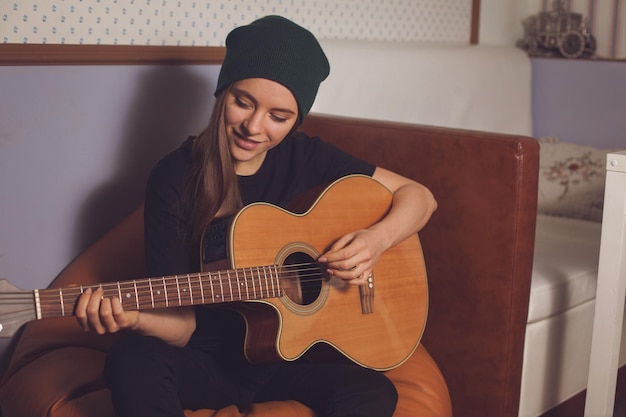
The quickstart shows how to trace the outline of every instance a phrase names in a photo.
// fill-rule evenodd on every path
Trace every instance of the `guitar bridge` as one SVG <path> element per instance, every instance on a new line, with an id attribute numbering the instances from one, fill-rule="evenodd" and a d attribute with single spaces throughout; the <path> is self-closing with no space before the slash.
<path id="1" fill-rule="evenodd" d="M 374 283 L 373 274 L 370 274 L 368 278 L 367 283 L 359 286 L 360 299 L 361 303 L 362 314 L 372 314 L 374 307 Z"/>

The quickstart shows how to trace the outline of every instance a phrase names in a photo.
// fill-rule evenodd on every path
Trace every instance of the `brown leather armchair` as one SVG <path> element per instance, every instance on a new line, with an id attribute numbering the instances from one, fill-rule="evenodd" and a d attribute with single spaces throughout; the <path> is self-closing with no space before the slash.
<path id="1" fill-rule="evenodd" d="M 302 128 L 312 135 L 316 134 L 360 157 L 424 183 L 433 191 L 440 205 L 429 224 L 420 234 L 429 280 L 429 319 L 422 342 L 414 354 L 401 366 L 386 373 L 399 390 L 399 401 L 395 417 L 451 416 L 453 412 L 465 416 L 517 416 L 524 332 L 528 305 L 536 207 L 538 150 L 536 142 L 530 138 L 404 124 L 311 115 Z M 0 402 L 5 417 L 42 416 L 113 417 L 110 398 L 102 377 L 102 368 L 107 349 L 119 335 L 98 336 L 81 331 L 72 317 L 28 323 L 22 333 L 0 386 Z M 140 207 L 71 263 L 52 283 L 51 287 L 132 279 L 144 276 L 142 211 Z M 292 416 L 313 417 L 312 411 L 295 401 L 257 404 L 241 412 L 234 407 L 218 410 L 187 410 L 187 417 Z"/>

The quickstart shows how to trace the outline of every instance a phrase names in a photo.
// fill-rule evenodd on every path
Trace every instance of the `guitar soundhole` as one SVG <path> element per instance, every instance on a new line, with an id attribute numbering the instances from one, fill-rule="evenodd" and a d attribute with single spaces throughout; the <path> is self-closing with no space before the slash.
<path id="1" fill-rule="evenodd" d="M 285 285 L 285 293 L 291 300 L 297 304 L 306 306 L 314 303 L 319 297 L 323 286 L 322 272 L 317 262 L 309 254 L 301 252 L 295 252 L 287 256 L 283 265 L 285 266 L 285 277 L 283 281 Z"/>

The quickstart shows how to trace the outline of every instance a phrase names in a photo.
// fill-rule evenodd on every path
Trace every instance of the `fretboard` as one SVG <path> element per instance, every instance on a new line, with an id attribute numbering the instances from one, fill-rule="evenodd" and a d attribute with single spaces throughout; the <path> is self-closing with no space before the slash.
<path id="1" fill-rule="evenodd" d="M 279 265 L 266 266 L 171 276 L 156 278 L 148 278 L 129 281 L 105 283 L 92 286 L 77 286 L 54 289 L 36 290 L 34 294 L 37 319 L 68 316 L 74 315 L 74 307 L 79 296 L 90 287 L 93 291 L 100 287 L 104 290 L 104 297 L 117 297 L 122 303 L 125 310 L 141 310 L 161 308 L 252 300 L 279 297 L 283 295 L 279 277 Z"/>

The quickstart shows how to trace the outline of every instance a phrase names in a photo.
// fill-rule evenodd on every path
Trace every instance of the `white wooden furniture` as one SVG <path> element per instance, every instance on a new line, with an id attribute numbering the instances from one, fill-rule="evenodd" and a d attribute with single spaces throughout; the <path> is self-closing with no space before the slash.
<path id="1" fill-rule="evenodd" d="M 585 410 L 585 417 L 613 416 L 619 352 L 621 342 L 626 289 L 626 151 L 607 154 L 607 170 L 599 264 L 598 281 L 591 352 Z"/>

